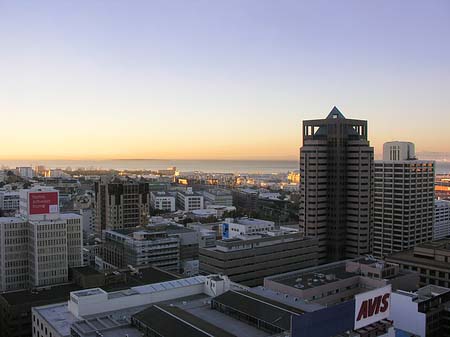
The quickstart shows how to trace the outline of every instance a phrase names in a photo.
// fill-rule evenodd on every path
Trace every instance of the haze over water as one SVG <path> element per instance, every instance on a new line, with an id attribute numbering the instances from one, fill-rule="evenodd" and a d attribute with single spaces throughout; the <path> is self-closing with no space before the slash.
<path id="1" fill-rule="evenodd" d="M 298 161 L 294 160 L 177 160 L 143 159 L 135 159 L 131 160 L 45 160 L 36 161 L 18 160 L 0 160 L 0 166 L 6 166 L 10 168 L 14 168 L 20 166 L 28 166 L 43 165 L 48 168 L 70 168 L 74 169 L 78 168 L 99 169 L 136 170 L 142 169 L 149 170 L 154 170 L 165 169 L 170 166 L 174 166 L 181 171 L 198 171 L 216 173 L 281 173 L 294 170 L 298 170 Z M 450 173 L 450 162 L 436 161 L 436 173 Z"/>

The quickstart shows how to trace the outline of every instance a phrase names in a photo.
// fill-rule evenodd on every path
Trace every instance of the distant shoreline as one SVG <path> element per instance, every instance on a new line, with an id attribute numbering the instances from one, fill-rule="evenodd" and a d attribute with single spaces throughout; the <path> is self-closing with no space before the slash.
<path id="1" fill-rule="evenodd" d="M 177 159 L 173 160 L 169 159 L 112 159 L 110 160 L 0 160 L 0 166 L 5 167 L 14 168 L 20 166 L 33 166 L 42 165 L 48 168 L 60 168 L 65 169 L 69 167 L 72 169 L 83 168 L 87 169 L 120 170 L 159 170 L 174 166 L 179 170 L 184 171 L 198 171 L 212 173 L 260 173 L 264 174 L 275 173 L 282 173 L 300 169 L 298 160 L 235 160 L 219 159 L 197 160 Z M 436 161 L 436 173 L 441 174 L 446 173 L 450 173 L 450 162 L 444 161 Z"/>

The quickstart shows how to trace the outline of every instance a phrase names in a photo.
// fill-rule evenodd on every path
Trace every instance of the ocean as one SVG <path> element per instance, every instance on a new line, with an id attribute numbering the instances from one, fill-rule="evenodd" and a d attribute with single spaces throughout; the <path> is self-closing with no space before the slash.
<path id="1" fill-rule="evenodd" d="M 165 169 L 171 166 L 175 166 L 179 171 L 198 171 L 216 173 L 282 173 L 294 170 L 298 170 L 299 165 L 298 161 L 292 160 L 170 160 L 148 159 L 140 159 L 130 160 L 125 160 L 42 160 L 38 161 L 16 160 L 0 160 L 0 166 L 12 168 L 20 166 L 31 166 L 42 165 L 48 168 L 70 168 L 75 169 L 81 167 L 91 169 L 96 169 L 139 170 L 139 169 L 152 170 Z M 450 173 L 450 162 L 438 162 L 436 164 L 436 172 L 439 174 L 446 173 Z"/>

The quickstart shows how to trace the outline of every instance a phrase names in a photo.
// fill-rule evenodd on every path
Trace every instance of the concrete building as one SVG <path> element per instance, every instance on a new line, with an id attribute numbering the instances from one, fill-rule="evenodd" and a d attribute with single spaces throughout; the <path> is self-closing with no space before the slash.
<path id="1" fill-rule="evenodd" d="M 271 221 L 264 220 L 251 218 L 236 218 L 238 219 L 227 218 L 222 225 L 222 238 L 225 239 L 233 238 L 238 236 L 256 234 L 274 230 L 275 228 L 275 223 Z"/>
<path id="2" fill-rule="evenodd" d="M 149 226 L 145 228 L 137 229 L 128 229 L 108 230 L 104 232 L 104 245 L 102 251 L 102 258 L 108 264 L 118 268 L 123 268 L 129 265 L 136 267 L 146 265 L 156 266 L 167 270 L 184 271 L 182 267 L 186 261 L 198 261 L 198 235 L 196 231 L 188 228 L 170 224 L 170 225 Z"/>
<path id="3" fill-rule="evenodd" d="M 19 192 L 7 191 L 0 191 L 0 211 L 4 214 L 13 215 L 19 210 L 20 200 L 20 194 Z"/>
<path id="4" fill-rule="evenodd" d="M 375 186 L 374 209 L 374 236 L 373 255 L 380 258 L 396 252 L 403 251 L 423 242 L 432 240 L 434 217 L 434 189 L 435 169 L 433 161 L 421 161 L 415 159 L 414 147 L 411 143 L 391 142 L 385 148 L 384 157 L 399 159 L 391 160 L 375 161 L 375 177 L 374 182 Z"/>
<path id="5" fill-rule="evenodd" d="M 346 260 L 269 277 L 264 278 L 264 287 L 271 290 L 292 296 L 310 303 L 314 303 L 326 306 L 330 306 L 354 299 L 355 295 L 371 290 L 381 288 L 390 285 L 392 289 L 413 290 L 417 289 L 419 277 L 416 273 L 402 271 L 398 264 L 388 263 L 368 257 L 361 257 L 350 260 Z"/>
<path id="6" fill-rule="evenodd" d="M 200 271 L 204 273 L 217 273 L 226 275 L 233 281 L 248 286 L 254 286 L 261 285 L 265 277 L 285 272 L 313 266 L 317 265 L 317 239 L 309 238 L 305 238 L 299 233 L 295 233 L 279 231 L 270 231 L 263 234 L 244 235 L 230 239 L 216 241 L 216 246 L 209 248 L 201 248 L 199 251 Z"/>
<path id="7" fill-rule="evenodd" d="M 191 302 L 193 296 L 197 296 L 196 306 L 200 310 L 202 303 L 230 289 L 230 283 L 226 278 L 217 276 L 208 277 L 201 276 L 134 287 L 124 290 L 112 292 L 107 292 L 99 288 L 75 291 L 70 294 L 70 301 L 32 308 L 32 322 L 33 336 L 40 337 L 66 337 L 71 336 L 88 337 L 101 335 L 105 337 L 120 336 L 128 334 L 129 337 L 141 337 L 142 335 L 137 328 L 143 327 L 134 320 L 135 327 L 130 323 L 132 319 L 143 320 L 145 315 L 140 313 L 157 303 L 170 301 L 173 307 Z M 160 319 L 160 323 L 166 324 L 170 320 Z M 204 312 L 209 312 L 207 304 Z M 203 336 L 200 331 L 196 336 Z M 254 330 L 246 328 L 246 332 Z M 237 320 L 232 321 L 236 323 L 240 326 Z M 256 336 L 252 333 L 249 337 Z"/>
<path id="8" fill-rule="evenodd" d="M 408 332 L 420 337 L 450 337 L 450 289 L 433 285 L 429 285 L 412 292 L 408 292 L 399 290 L 392 293 L 391 300 L 392 305 L 389 319 L 393 320 L 395 328 Z"/>
<path id="9" fill-rule="evenodd" d="M 33 287 L 38 287 L 67 282 L 68 278 L 68 268 L 77 267 L 83 264 L 82 248 L 83 244 L 82 231 L 82 219 L 80 215 L 74 214 L 60 214 L 58 207 L 58 192 L 52 189 L 44 188 L 36 188 L 21 191 L 20 208 L 21 217 L 0 217 L 0 291 L 8 291 Z"/>
<path id="10" fill-rule="evenodd" d="M 215 189 L 211 189 L 204 191 L 203 192 L 204 200 L 206 208 L 207 207 L 211 205 L 228 206 L 233 206 L 233 198 L 230 190 L 217 188 Z"/>
<path id="11" fill-rule="evenodd" d="M 178 191 L 177 194 L 177 199 L 176 201 L 178 210 L 189 212 L 195 210 L 203 209 L 204 207 L 204 199 L 203 195 L 198 194 L 194 192 L 193 192 L 192 188 L 188 187 L 185 191 Z"/>
<path id="12" fill-rule="evenodd" d="M 169 281 L 179 279 L 180 277 L 153 267 L 149 267 L 134 269 L 116 270 L 112 272 L 105 273 L 96 271 L 88 267 L 72 268 L 72 283 L 40 288 L 29 290 L 13 291 L 0 294 L 0 331 L 2 337 L 27 337 L 32 336 L 32 317 L 31 312 L 33 307 L 48 305 L 57 303 L 66 302 L 70 299 L 70 292 L 76 291 L 86 288 L 92 288 L 99 287 L 107 291 L 117 291 L 136 286 Z"/>
<path id="13" fill-rule="evenodd" d="M 128 179 L 110 178 L 104 178 L 95 183 L 96 224 L 96 231 L 99 236 L 104 229 L 116 229 L 133 227 L 146 225 L 148 221 L 149 211 L 149 185 L 146 183 L 133 181 Z"/>
<path id="14" fill-rule="evenodd" d="M 324 263 L 350 258 L 370 253 L 372 249 L 372 231 L 373 173 L 373 149 L 368 142 L 368 134 L 367 121 L 350 119 L 345 118 L 335 106 L 326 118 L 319 120 L 308 120 L 303 122 L 303 145 L 300 151 L 300 227 L 306 235 L 318 238 L 319 242 L 319 262 Z"/>
<path id="15" fill-rule="evenodd" d="M 435 219 L 433 227 L 433 240 L 437 240 L 445 238 L 450 236 L 450 200 L 435 200 Z"/>
<path id="16" fill-rule="evenodd" d="M 175 212 L 176 208 L 176 194 L 172 194 L 167 192 L 161 191 L 152 191 L 150 194 L 150 204 L 152 208 L 152 209 L 170 212 Z"/>
<path id="17" fill-rule="evenodd" d="M 420 274 L 420 286 L 432 285 L 436 285 L 444 287 L 450 287 L 450 240 L 446 239 L 432 242 L 423 243 L 418 245 L 411 249 L 404 251 L 395 253 L 386 257 L 385 260 L 389 262 L 399 264 L 402 269 L 417 272 Z"/>
<path id="18" fill-rule="evenodd" d="M 233 205 L 237 208 L 238 211 L 246 213 L 248 215 L 254 214 L 257 210 L 259 194 L 258 190 L 247 188 L 240 188 L 232 190 Z"/>
<path id="19" fill-rule="evenodd" d="M 299 334 L 291 334 L 292 322 L 318 307 L 299 302 L 289 296 L 278 298 L 269 292 L 264 292 L 259 289 L 250 289 L 234 284 L 225 276 L 208 275 L 134 287 L 121 291 L 107 292 L 97 288 L 72 292 L 68 302 L 32 308 L 33 336 L 60 337 L 76 336 L 81 337 L 115 337 L 119 336 L 138 337 L 146 336 L 175 337 L 183 336 L 190 337 L 265 337 L 274 336 L 311 337 L 311 335 Z M 333 323 L 338 324 L 340 318 L 336 317 Z M 375 337 L 381 334 L 370 334 Z"/>

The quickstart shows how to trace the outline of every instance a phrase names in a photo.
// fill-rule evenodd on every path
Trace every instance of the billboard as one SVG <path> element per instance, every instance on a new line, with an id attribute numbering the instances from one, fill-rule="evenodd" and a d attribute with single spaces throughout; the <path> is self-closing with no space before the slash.
<path id="1" fill-rule="evenodd" d="M 366 326 L 381 320 L 388 318 L 390 310 L 391 290 L 391 284 L 382 288 L 380 288 L 367 292 L 355 295 L 355 314 L 354 329 L 359 329 Z"/>
<path id="2" fill-rule="evenodd" d="M 229 224 L 227 223 L 223 223 L 222 226 L 222 238 L 224 239 L 228 239 L 229 237 Z"/>
<path id="3" fill-rule="evenodd" d="M 58 199 L 58 192 L 57 191 L 53 192 L 29 192 L 29 215 L 36 215 L 53 214 L 59 212 Z"/>

